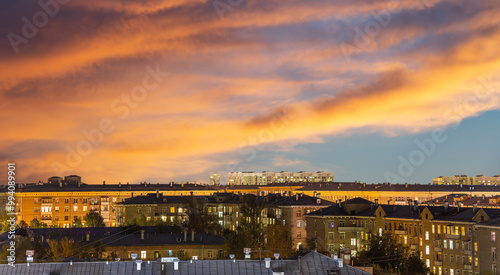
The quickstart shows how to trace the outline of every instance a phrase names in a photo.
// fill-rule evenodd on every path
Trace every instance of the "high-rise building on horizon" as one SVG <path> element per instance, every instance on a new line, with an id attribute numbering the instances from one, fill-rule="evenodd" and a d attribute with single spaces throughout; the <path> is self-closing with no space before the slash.
<path id="1" fill-rule="evenodd" d="M 297 172 L 292 172 L 284 171 L 278 172 L 264 171 L 262 172 L 229 172 L 227 176 L 228 180 L 228 184 L 233 185 L 264 185 L 276 183 L 303 183 L 326 182 L 333 182 L 333 173 L 323 172 L 325 171 L 311 172 L 307 172 L 303 171 Z"/>
<path id="2" fill-rule="evenodd" d="M 463 174 L 461 175 L 457 175 L 449 177 L 444 176 L 440 176 L 432 179 L 434 184 L 457 185 L 461 184 L 466 185 L 496 185 L 500 184 L 500 175 L 497 175 L 490 177 L 482 175 L 482 174 L 472 177 Z"/>

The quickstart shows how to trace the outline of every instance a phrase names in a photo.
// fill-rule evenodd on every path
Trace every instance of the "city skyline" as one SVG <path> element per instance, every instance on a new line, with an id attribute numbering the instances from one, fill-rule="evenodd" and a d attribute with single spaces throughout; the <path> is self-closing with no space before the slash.
<path id="1" fill-rule="evenodd" d="M 497 47 L 500 38 L 499 5 L 494 1 L 423 1 L 419 0 L 346 2 L 302 1 L 164 1 L 150 0 L 123 6 L 115 1 L 53 1 L 16 1 L 1 4 L 0 83 L 0 160 L 4 166 L 0 171 L 0 185 L 7 182 L 7 163 L 15 163 L 17 182 L 36 182 L 54 176 L 81 175 L 88 184 L 187 181 L 208 182 L 212 173 L 223 175 L 235 171 L 325 171 L 333 173 L 335 181 L 431 183 L 434 177 L 460 174 L 493 176 L 500 174 L 500 58 Z"/>

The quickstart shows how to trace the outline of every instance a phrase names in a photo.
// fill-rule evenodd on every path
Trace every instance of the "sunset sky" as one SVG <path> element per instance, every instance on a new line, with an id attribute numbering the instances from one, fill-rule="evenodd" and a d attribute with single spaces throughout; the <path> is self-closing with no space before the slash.
<path id="1" fill-rule="evenodd" d="M 199 0 L 42 0 L 43 8 L 37 1 L 7 0 L 0 3 L 0 159 L 0 183 L 6 183 L 7 162 L 16 162 L 18 182 L 46 181 L 49 176 L 79 174 L 86 183 L 197 181 L 208 182 L 210 173 L 225 174 L 229 171 L 312 171 L 323 170 L 333 172 L 336 181 L 385 182 L 397 176 L 393 181 L 428 183 L 436 176 L 462 174 L 500 175 L 500 1 L 452 0 L 351 1 Z M 401 174 L 400 164 L 407 161 L 412 166 Z"/>

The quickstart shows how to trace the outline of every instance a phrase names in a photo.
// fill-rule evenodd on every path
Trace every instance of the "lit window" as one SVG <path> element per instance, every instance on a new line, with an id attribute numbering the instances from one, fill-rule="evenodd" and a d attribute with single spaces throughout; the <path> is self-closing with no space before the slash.
<path id="1" fill-rule="evenodd" d="M 73 211 L 77 212 L 78 210 L 78 206 L 74 206 L 73 209 Z"/>
<path id="2" fill-rule="evenodd" d="M 426 267 L 430 268 L 430 259 L 426 259 Z"/>
<path id="3" fill-rule="evenodd" d="M 491 232 L 491 241 L 494 242 L 496 241 L 496 232 Z"/>
<path id="4" fill-rule="evenodd" d="M 426 251 L 426 255 L 430 255 L 430 247 L 431 246 L 427 245 L 425 251 Z"/>
<path id="5" fill-rule="evenodd" d="M 83 206 L 83 211 L 86 212 L 88 208 L 87 206 Z"/>
<path id="6" fill-rule="evenodd" d="M 356 238 L 351 238 L 351 246 L 356 246 Z"/>
<path id="7" fill-rule="evenodd" d="M 146 251 L 141 251 L 141 259 L 146 259 Z"/>
<path id="8" fill-rule="evenodd" d="M 425 233 L 425 240 L 429 240 L 429 233 L 427 230 Z"/>
<path id="9" fill-rule="evenodd" d="M 453 250 L 453 242 L 451 239 L 449 242 L 449 249 L 452 250 Z"/>
<path id="10" fill-rule="evenodd" d="M 300 228 L 301 226 L 301 221 L 297 221 L 297 227 Z"/>
<path id="11" fill-rule="evenodd" d="M 329 221 L 329 228 L 333 228 L 334 226 L 334 221 Z"/>

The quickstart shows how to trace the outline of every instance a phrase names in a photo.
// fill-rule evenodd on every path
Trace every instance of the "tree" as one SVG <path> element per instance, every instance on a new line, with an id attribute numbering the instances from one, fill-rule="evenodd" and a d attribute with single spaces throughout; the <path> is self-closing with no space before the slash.
<path id="1" fill-rule="evenodd" d="M 241 224 L 236 231 L 224 230 L 225 242 L 225 247 L 227 251 L 232 254 L 235 254 L 237 258 L 243 258 L 243 248 L 252 248 L 254 249 L 262 247 L 263 243 L 264 232 L 262 220 L 262 212 L 266 206 L 264 200 L 260 197 L 250 195 L 244 196 L 244 204 L 241 209 L 242 216 L 242 220 Z"/>
<path id="2" fill-rule="evenodd" d="M 26 262 L 26 250 L 30 250 L 34 249 L 34 245 L 31 241 L 29 237 L 26 236 L 16 235 L 15 242 L 15 259 L 16 263 L 22 263 Z M 10 247 L 8 245 L 4 245 L 1 252 L 0 253 L 0 258 L 2 262 L 6 261 L 8 256 L 10 256 L 10 251 L 6 250 Z"/>
<path id="3" fill-rule="evenodd" d="M 83 226 L 81 218 L 77 217 L 75 217 L 73 221 L 73 227 L 75 227 L 79 228 L 83 227 Z"/>
<path id="4" fill-rule="evenodd" d="M 129 226 L 134 226 L 132 225 L 141 226 L 147 226 L 148 224 L 147 219 L 145 215 L 141 213 L 133 219 L 128 221 L 126 225 Z"/>
<path id="5" fill-rule="evenodd" d="M 307 244 L 307 248 L 310 250 L 315 250 L 317 247 L 317 243 L 315 239 L 316 238 L 311 237 L 306 239 Z"/>
<path id="6" fill-rule="evenodd" d="M 76 256 L 77 254 L 78 249 L 80 246 L 71 239 L 67 238 L 69 237 L 65 237 L 60 240 L 54 239 L 52 239 L 48 240 L 48 242 L 50 249 L 52 253 L 52 258 L 57 261 L 59 261 L 65 258 L 70 257 Z"/>
<path id="7" fill-rule="evenodd" d="M 97 212 L 97 210 L 92 209 L 85 215 L 84 219 L 87 227 L 103 227 L 105 226 L 104 222 L 104 218 Z"/>
<path id="8" fill-rule="evenodd" d="M 30 223 L 30 227 L 33 228 L 40 228 L 44 227 L 42 225 L 42 223 L 41 223 L 36 219 L 38 218 L 34 218 Z"/>
<path id="9" fill-rule="evenodd" d="M 10 226 L 9 219 L 12 217 L 8 215 L 7 211 L 5 211 L 4 207 L 0 207 L 0 216 L 1 232 L 9 231 L 10 230 Z"/>
<path id="10" fill-rule="evenodd" d="M 374 264 L 385 270 L 392 272 L 398 272 L 402 274 L 425 274 L 429 271 L 417 253 L 412 253 L 408 246 L 398 243 L 397 239 L 388 233 L 382 236 L 375 235 L 371 236 L 369 243 L 369 249 L 360 252 L 356 260 L 357 264 L 362 265 Z"/>
<path id="11" fill-rule="evenodd" d="M 187 211 L 188 219 L 186 223 L 189 230 L 193 230 L 198 233 L 207 232 L 220 232 L 221 228 L 217 221 L 217 216 L 209 214 L 207 203 L 200 199 L 196 199 L 192 194 L 187 200 Z"/>
<path id="12" fill-rule="evenodd" d="M 23 220 L 22 219 L 19 223 L 18 227 L 22 229 L 26 229 L 28 227 L 27 223 Z"/>
<path id="13" fill-rule="evenodd" d="M 266 206 L 265 201 L 261 197 L 250 195 L 244 196 L 244 204 L 241 209 L 241 212 L 243 216 L 243 219 L 241 223 L 243 230 L 247 231 L 249 237 L 253 240 L 255 245 L 262 243 L 263 232 L 264 234 L 262 219 L 262 212 Z"/>
<path id="14" fill-rule="evenodd" d="M 279 253 L 281 258 L 291 258 L 294 252 L 292 248 L 293 243 L 291 236 L 290 227 L 286 226 L 281 223 L 274 224 L 268 225 L 267 230 L 267 239 L 266 250 L 264 254 L 267 257 L 273 257 L 274 253 Z"/>

